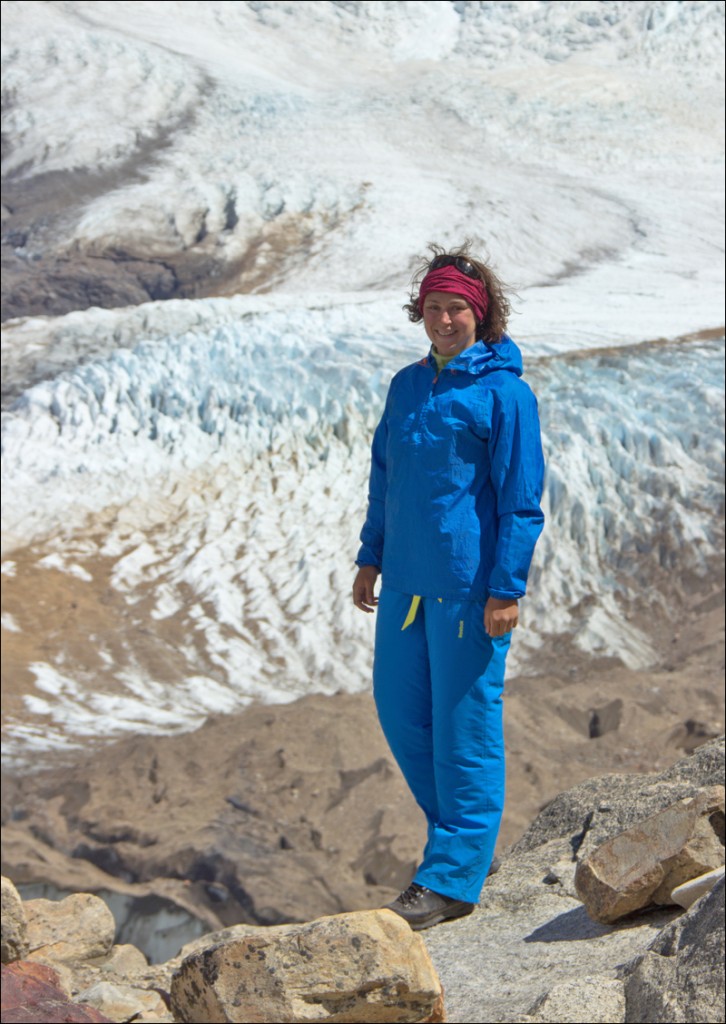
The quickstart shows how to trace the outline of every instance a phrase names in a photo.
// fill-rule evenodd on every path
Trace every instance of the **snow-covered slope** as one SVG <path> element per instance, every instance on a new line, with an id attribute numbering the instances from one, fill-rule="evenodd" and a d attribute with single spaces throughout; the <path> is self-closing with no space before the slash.
<path id="1" fill-rule="evenodd" d="M 30 194 L 57 180 L 64 208 L 19 239 L 20 258 L 32 262 L 52 234 L 54 251 L 76 258 L 154 261 L 173 270 L 187 295 L 264 291 L 352 291 L 405 286 L 415 254 L 432 238 L 456 242 L 468 234 L 487 243 L 506 279 L 518 288 L 561 287 L 559 324 L 574 316 L 578 329 L 620 326 L 643 310 L 656 334 L 675 334 L 721 322 L 719 262 L 722 197 L 724 12 L 722 3 L 623 2 L 470 3 L 166 2 L 10 2 L 3 7 L 7 150 L 3 173 Z M 587 325 L 578 297 L 602 307 Z M 525 328 L 528 337 L 541 315 L 538 301 Z M 582 292 L 568 285 L 572 272 L 585 276 Z M 672 297 L 667 317 L 657 315 L 664 294 Z M 634 274 L 644 303 L 632 303 Z"/>
<path id="2" fill-rule="evenodd" d="M 411 272 L 428 239 L 456 243 L 468 235 L 488 249 L 506 280 L 517 288 L 511 328 L 539 398 L 548 459 L 547 529 L 539 546 L 513 667 L 534 666 L 539 645 L 558 634 L 583 649 L 640 665 L 656 658 L 648 618 L 671 614 L 685 591 L 696 591 L 723 547 L 723 343 L 712 330 L 723 323 L 723 5 L 711 3 L 173 3 L 12 2 L 3 5 L 8 182 L 40 211 L 24 235 L 10 233 L 15 264 L 42 270 L 51 256 L 82 268 L 155 262 L 180 274 L 194 263 L 192 298 L 10 321 L 3 330 L 3 513 L 6 592 L 3 623 L 18 701 L 8 713 L 7 756 L 125 729 L 183 729 L 251 699 L 286 700 L 310 690 L 358 689 L 368 684 L 372 623 L 349 602 L 352 566 L 365 504 L 370 439 L 391 374 L 424 351 L 423 335 L 401 313 Z"/>

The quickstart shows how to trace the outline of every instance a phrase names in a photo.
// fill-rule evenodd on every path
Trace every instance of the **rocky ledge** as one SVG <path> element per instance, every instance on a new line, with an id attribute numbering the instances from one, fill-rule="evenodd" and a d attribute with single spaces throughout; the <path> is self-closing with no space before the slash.
<path id="1" fill-rule="evenodd" d="M 114 945 L 115 923 L 102 899 L 78 893 L 59 901 L 21 900 L 9 879 L 3 883 L 3 957 L 5 974 L 3 1021 L 111 1021 L 184 1022 L 406 1021 L 577 1022 L 724 1022 L 724 804 L 723 799 L 724 739 L 706 744 L 659 775 L 612 775 L 589 780 L 560 795 L 536 819 L 487 883 L 480 906 L 472 916 L 415 935 L 390 911 L 368 910 L 267 927 L 241 923 L 201 936 L 164 964 L 150 965 L 133 945 Z"/>

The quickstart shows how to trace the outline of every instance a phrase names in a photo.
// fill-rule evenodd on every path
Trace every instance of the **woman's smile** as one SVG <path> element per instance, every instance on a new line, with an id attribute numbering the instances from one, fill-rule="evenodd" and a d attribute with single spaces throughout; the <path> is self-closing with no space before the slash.
<path id="1" fill-rule="evenodd" d="M 455 293 L 433 291 L 426 295 L 423 308 L 424 325 L 428 337 L 436 350 L 440 355 L 453 357 L 476 342 L 476 318 L 470 305 L 463 297 Z"/>

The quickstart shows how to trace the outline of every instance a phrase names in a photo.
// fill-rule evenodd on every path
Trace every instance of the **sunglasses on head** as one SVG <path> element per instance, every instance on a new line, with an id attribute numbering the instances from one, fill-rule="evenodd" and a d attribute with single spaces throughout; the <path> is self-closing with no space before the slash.
<path id="1" fill-rule="evenodd" d="M 478 279 L 479 275 L 473 264 L 465 258 L 460 256 L 441 255 L 436 257 L 429 263 L 429 270 L 435 270 L 443 267 L 454 266 L 462 273 L 471 278 Z"/>

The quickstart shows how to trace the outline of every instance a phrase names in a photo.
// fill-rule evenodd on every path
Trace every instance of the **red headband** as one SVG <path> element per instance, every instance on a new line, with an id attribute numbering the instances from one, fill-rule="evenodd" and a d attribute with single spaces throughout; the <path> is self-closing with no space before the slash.
<path id="1" fill-rule="evenodd" d="M 477 321 L 481 323 L 485 318 L 489 305 L 489 297 L 484 284 L 481 280 L 468 277 L 452 265 L 442 267 L 429 271 L 421 282 L 418 301 L 419 310 L 423 315 L 423 305 L 426 295 L 433 291 L 438 291 L 458 294 L 465 298 L 474 311 Z"/>

